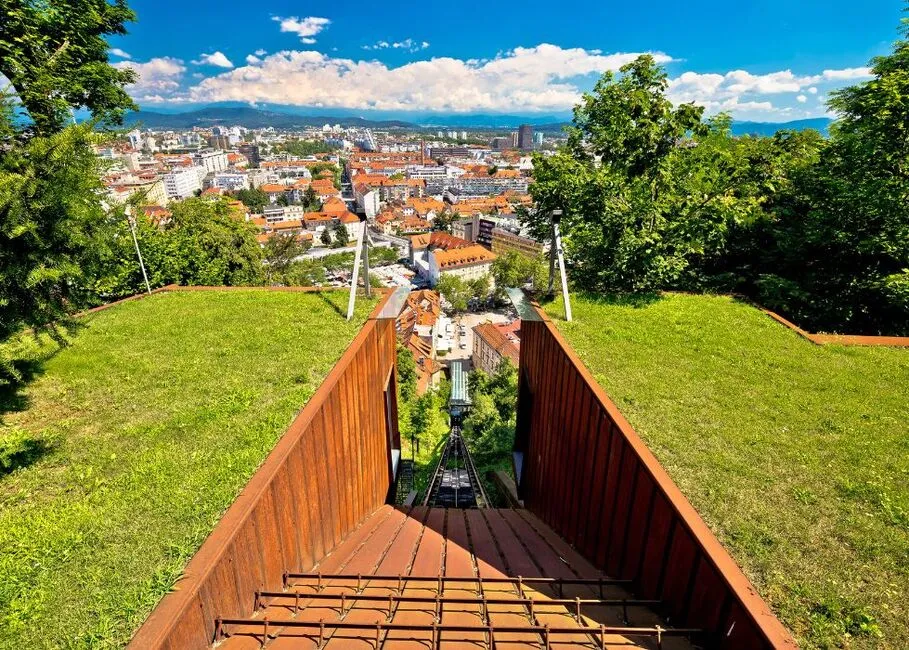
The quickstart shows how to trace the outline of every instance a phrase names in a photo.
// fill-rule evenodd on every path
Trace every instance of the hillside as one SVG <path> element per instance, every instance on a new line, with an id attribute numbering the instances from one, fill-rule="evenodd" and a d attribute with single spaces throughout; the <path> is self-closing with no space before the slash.
<path id="1" fill-rule="evenodd" d="M 42 443 L 19 467 L 0 466 L 0 648 L 121 648 L 161 597 L 170 590 L 184 566 L 357 333 L 375 301 L 359 300 L 353 322 L 339 315 L 346 305 L 346 292 L 303 293 L 253 290 L 164 292 L 87 316 L 72 341 L 43 364 L 39 378 L 27 388 L 17 412 L 2 414 L 5 423 Z"/>

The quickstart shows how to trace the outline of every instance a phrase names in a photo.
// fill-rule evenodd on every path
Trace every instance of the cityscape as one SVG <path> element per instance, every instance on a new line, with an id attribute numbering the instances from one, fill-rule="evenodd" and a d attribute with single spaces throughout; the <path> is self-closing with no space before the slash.
<path id="1" fill-rule="evenodd" d="M 305 8 L 284 0 L 263 7 L 232 0 L 174 3 L 145 0 L 0 1 L 0 648 L 501 650 L 505 648 L 898 650 L 909 646 L 909 8 L 896 2 L 677 6 L 544 5 L 348 5 Z"/>

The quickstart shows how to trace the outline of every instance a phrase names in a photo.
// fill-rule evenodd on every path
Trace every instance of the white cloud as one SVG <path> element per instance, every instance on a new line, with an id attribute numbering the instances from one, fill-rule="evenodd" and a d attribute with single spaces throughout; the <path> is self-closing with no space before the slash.
<path id="1" fill-rule="evenodd" d="M 381 40 L 374 44 L 361 46 L 365 50 L 378 50 L 392 48 L 405 50 L 411 52 L 416 52 L 427 48 L 431 45 L 426 41 L 416 41 L 410 37 L 402 41 L 392 42 Z"/>
<path id="2" fill-rule="evenodd" d="M 165 101 L 169 100 L 181 101 L 177 92 L 180 87 L 180 78 L 186 70 L 183 60 L 169 57 L 157 57 L 146 62 L 124 61 L 113 64 L 116 68 L 134 70 L 138 76 L 137 82 L 128 88 L 132 97 L 138 101 Z"/>
<path id="3" fill-rule="evenodd" d="M 130 54 L 119 48 L 110 48 L 110 54 L 120 58 L 126 59 L 130 59 L 132 58 Z"/>
<path id="4" fill-rule="evenodd" d="M 817 85 L 824 85 L 826 90 L 869 77 L 870 68 L 848 68 L 840 70 L 825 70 L 819 74 L 799 76 L 788 70 L 759 74 L 753 74 L 743 70 L 734 70 L 724 74 L 687 72 L 669 81 L 668 96 L 677 103 L 692 102 L 705 107 L 708 113 L 731 111 L 738 119 L 756 119 L 771 117 L 793 111 L 793 106 L 786 107 L 766 101 L 768 96 L 780 96 L 786 102 L 807 103 L 805 92 L 814 95 L 818 93 Z"/>
<path id="5" fill-rule="evenodd" d="M 247 64 L 252 65 L 257 65 L 255 64 L 261 63 L 261 59 L 258 57 L 252 54 L 249 55 L 248 54 L 245 60 L 246 60 Z"/>
<path id="6" fill-rule="evenodd" d="M 857 67 L 838 70 L 824 70 L 821 76 L 822 79 L 827 80 L 841 81 L 846 80 L 858 80 L 868 78 L 872 76 L 871 68 L 866 67 Z"/>
<path id="7" fill-rule="evenodd" d="M 260 57 L 264 56 L 268 52 L 264 49 L 260 48 L 254 52 L 255 56 Z"/>
<path id="8" fill-rule="evenodd" d="M 316 42 L 315 37 L 332 23 L 329 19 L 321 17 L 306 17 L 302 18 L 294 17 L 288 17 L 284 18 L 275 16 L 273 20 L 280 23 L 280 32 L 296 33 L 304 44 L 312 44 Z"/>
<path id="9" fill-rule="evenodd" d="M 223 68 L 233 68 L 234 64 L 220 51 L 217 51 L 211 54 L 201 54 L 198 61 L 194 61 L 191 63 L 198 65 L 211 65 Z"/>
<path id="10" fill-rule="evenodd" d="M 379 61 L 361 61 L 330 57 L 317 51 L 283 51 L 268 56 L 257 66 L 246 66 L 207 79 L 189 90 L 187 97 L 196 102 L 239 101 L 339 108 L 446 111 L 453 112 L 566 110 L 577 102 L 581 93 L 576 77 L 617 69 L 638 57 L 638 53 L 595 54 L 580 48 L 562 48 L 556 45 L 542 44 L 532 48 L 517 48 L 489 61 L 473 62 L 444 57 L 412 62 L 398 67 L 388 67 Z M 672 57 L 655 52 L 654 57 L 660 63 L 670 62 Z"/>

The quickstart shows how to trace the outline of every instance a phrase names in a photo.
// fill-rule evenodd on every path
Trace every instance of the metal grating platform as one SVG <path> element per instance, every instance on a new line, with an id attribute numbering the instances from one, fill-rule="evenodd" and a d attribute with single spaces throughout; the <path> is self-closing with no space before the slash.
<path id="1" fill-rule="evenodd" d="M 377 511 L 325 558 L 312 572 L 285 574 L 285 590 L 255 594 L 255 615 L 245 619 L 219 619 L 216 646 L 229 650 L 253 649 L 384 648 L 391 650 L 446 648 L 665 648 L 669 650 L 697 647 L 698 630 L 674 629 L 658 616 L 659 602 L 632 598 L 625 582 L 603 576 L 529 512 L 521 510 L 469 510 L 416 507 L 405 512 L 386 506 Z"/>

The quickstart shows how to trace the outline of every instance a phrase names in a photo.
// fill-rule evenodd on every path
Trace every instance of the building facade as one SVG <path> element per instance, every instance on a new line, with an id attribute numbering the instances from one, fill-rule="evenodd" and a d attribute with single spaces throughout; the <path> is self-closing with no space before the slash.
<path id="1" fill-rule="evenodd" d="M 543 244 L 529 237 L 524 236 L 501 227 L 494 227 L 491 232 L 491 250 L 498 255 L 511 251 L 517 252 L 528 257 L 540 257 L 545 251 Z"/>
<path id="2" fill-rule="evenodd" d="M 194 167 L 173 170 L 166 174 L 163 179 L 165 190 L 168 200 L 181 200 L 193 196 L 196 191 L 201 191 L 202 185 L 199 169 Z"/>
<path id="3" fill-rule="evenodd" d="M 520 125 L 518 132 L 518 138 L 517 145 L 520 150 L 529 150 L 533 149 L 533 140 L 534 134 L 532 125 L 523 124 L 525 125 Z"/>
<path id="4" fill-rule="evenodd" d="M 514 323 L 505 325 L 496 324 L 489 322 L 478 325 L 473 328 L 473 344 L 472 357 L 474 368 L 491 375 L 498 370 L 503 360 L 508 358 L 516 367 L 519 363 L 519 332 L 520 320 Z"/>

